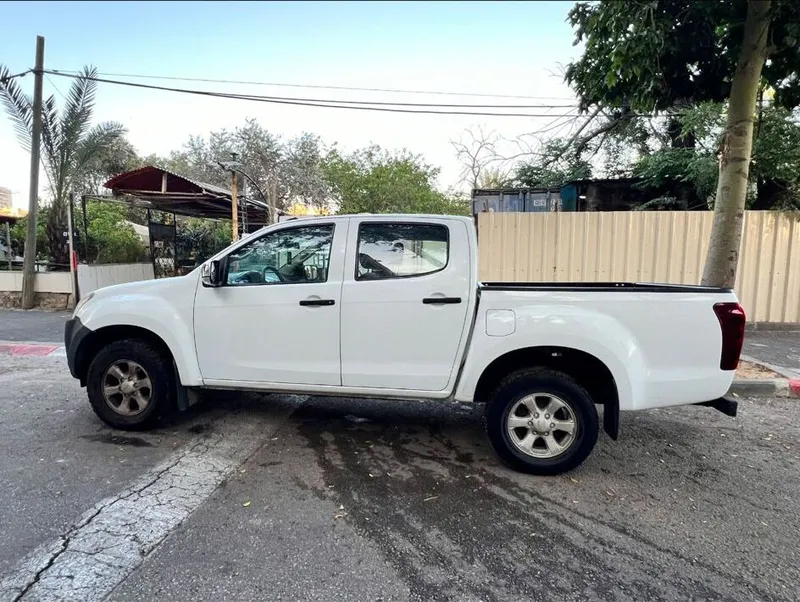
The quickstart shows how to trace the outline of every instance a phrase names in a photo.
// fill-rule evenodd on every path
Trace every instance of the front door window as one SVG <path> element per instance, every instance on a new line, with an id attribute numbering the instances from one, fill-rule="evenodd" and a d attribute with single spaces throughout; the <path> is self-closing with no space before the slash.
<path id="1" fill-rule="evenodd" d="M 226 284 L 230 286 L 311 283 L 322 283 L 327 281 L 334 225 L 314 225 L 282 230 L 267 234 L 238 249 L 229 255 L 228 262 Z"/>

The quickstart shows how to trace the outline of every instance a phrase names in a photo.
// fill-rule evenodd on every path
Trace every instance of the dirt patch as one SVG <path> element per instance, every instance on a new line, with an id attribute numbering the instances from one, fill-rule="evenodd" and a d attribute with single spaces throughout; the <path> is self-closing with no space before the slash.
<path id="1" fill-rule="evenodd" d="M 740 361 L 735 374 L 735 379 L 743 379 L 747 380 L 754 379 L 764 380 L 782 378 L 779 374 L 769 369 L 753 363 L 744 361 Z"/>

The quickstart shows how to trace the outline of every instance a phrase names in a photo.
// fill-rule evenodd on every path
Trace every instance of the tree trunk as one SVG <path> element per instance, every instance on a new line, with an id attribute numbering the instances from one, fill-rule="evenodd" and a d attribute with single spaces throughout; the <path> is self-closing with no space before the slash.
<path id="1" fill-rule="evenodd" d="M 702 281 L 704 285 L 732 288 L 735 284 L 753 140 L 753 116 L 762 70 L 766 56 L 767 40 L 770 21 L 770 0 L 749 0 L 744 30 L 744 39 L 733 80 L 729 102 L 727 120 L 719 161 L 719 175 L 712 229 Z"/>

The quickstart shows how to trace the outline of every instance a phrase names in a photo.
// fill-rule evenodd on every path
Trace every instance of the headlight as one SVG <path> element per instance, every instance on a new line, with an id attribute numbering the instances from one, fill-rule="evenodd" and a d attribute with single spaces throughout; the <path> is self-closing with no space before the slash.
<path id="1" fill-rule="evenodd" d="M 76 306 L 73 312 L 73 316 L 77 315 L 77 313 L 81 310 L 83 306 L 87 303 L 95 296 L 95 292 L 91 292 L 80 300 Z"/>

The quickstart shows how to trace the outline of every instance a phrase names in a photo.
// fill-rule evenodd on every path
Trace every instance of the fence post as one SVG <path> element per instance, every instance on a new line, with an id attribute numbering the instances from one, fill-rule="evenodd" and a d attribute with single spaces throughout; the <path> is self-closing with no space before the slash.
<path id="1" fill-rule="evenodd" d="M 80 299 L 80 295 L 78 283 L 77 270 L 78 269 L 76 253 L 74 249 L 73 232 L 73 208 L 75 200 L 75 194 L 74 191 L 69 194 L 69 201 L 67 209 L 68 227 L 68 242 L 72 292 L 73 298 L 73 302 L 76 306 Z"/>
<path id="2" fill-rule="evenodd" d="M 12 258 L 11 237 L 9 221 L 5 222 L 5 227 L 7 252 L 7 256 L 8 270 L 10 271 L 13 269 Z"/>

